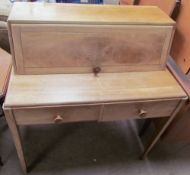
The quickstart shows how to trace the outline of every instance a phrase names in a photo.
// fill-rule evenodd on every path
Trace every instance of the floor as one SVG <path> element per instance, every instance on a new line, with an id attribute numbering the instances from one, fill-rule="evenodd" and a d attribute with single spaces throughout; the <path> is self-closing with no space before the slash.
<path id="1" fill-rule="evenodd" d="M 139 156 L 142 152 L 143 148 L 142 143 L 137 134 L 137 127 L 133 121 L 124 122 L 94 123 L 96 122 L 86 123 L 64 124 L 53 126 L 55 125 L 37 126 L 27 126 L 20 128 L 23 139 L 27 161 L 29 166 L 29 175 L 190 175 L 190 143 L 185 143 L 172 144 L 170 143 L 160 142 L 153 151 L 148 159 L 144 160 L 138 160 Z M 0 118 L 0 154 L 3 158 L 4 166 L 0 168 L 0 175 L 22 175 L 15 149 L 12 140 L 10 133 L 4 118 Z"/>

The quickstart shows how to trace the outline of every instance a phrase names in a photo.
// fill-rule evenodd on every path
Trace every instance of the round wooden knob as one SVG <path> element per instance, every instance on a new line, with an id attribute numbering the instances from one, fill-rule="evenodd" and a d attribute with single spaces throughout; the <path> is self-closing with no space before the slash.
<path id="1" fill-rule="evenodd" d="M 63 121 L 63 117 L 60 115 L 56 115 L 54 119 L 54 122 L 57 123 L 61 123 Z"/>
<path id="2" fill-rule="evenodd" d="M 143 110 L 144 109 L 140 109 L 139 112 L 139 117 L 142 118 L 143 118 L 147 115 L 147 111 Z"/>
<path id="3" fill-rule="evenodd" d="M 99 67 L 94 67 L 93 69 L 93 73 L 96 75 L 101 72 L 101 68 Z"/>

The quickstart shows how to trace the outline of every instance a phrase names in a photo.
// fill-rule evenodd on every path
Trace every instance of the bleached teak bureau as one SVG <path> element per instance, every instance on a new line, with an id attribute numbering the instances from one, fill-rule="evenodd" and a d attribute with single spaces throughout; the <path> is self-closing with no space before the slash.
<path id="1" fill-rule="evenodd" d="M 106 73 L 95 76 L 92 74 L 75 74 L 29 75 L 18 75 L 12 74 L 4 106 L 7 121 L 13 137 L 21 165 L 23 170 L 26 171 L 26 166 L 21 142 L 17 126 L 22 125 L 51 124 L 84 121 L 99 121 L 99 122 L 130 119 L 139 119 L 159 117 L 169 117 L 163 127 L 155 137 L 150 142 L 149 146 L 145 148 L 144 156 L 146 156 L 148 153 L 156 143 L 161 135 L 165 130 L 185 102 L 186 100 L 186 95 L 175 79 L 168 70 L 163 71 L 143 72 L 111 73 Z"/>
<path id="2" fill-rule="evenodd" d="M 173 76 L 165 67 L 176 23 L 156 7 L 127 7 L 107 5 L 103 6 L 91 5 L 45 4 L 47 3 L 14 3 L 13 9 L 9 18 L 9 35 L 14 63 L 14 72 L 12 73 L 7 94 L 4 105 L 4 109 L 7 121 L 12 134 L 22 168 L 25 173 L 27 169 L 18 127 L 20 125 L 52 124 L 83 121 L 97 121 L 101 122 L 118 120 L 151 118 L 160 117 L 167 117 L 164 125 L 145 148 L 143 155 L 144 158 L 157 142 L 160 137 L 170 124 L 177 113 L 186 101 L 187 97 L 185 93 Z"/>

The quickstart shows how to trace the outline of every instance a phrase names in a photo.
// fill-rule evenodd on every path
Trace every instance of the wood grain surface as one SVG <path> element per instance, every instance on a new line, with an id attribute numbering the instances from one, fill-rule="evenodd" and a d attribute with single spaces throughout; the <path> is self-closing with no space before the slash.
<path id="1" fill-rule="evenodd" d="M 159 70 L 165 68 L 166 59 L 168 55 L 173 35 L 173 26 L 163 26 L 129 25 L 131 26 L 124 25 L 120 26 L 96 25 L 62 25 L 46 24 L 48 25 L 40 24 L 36 25 L 28 24 L 13 24 L 11 27 L 13 39 L 17 69 L 17 73 L 24 74 L 32 74 L 65 73 L 91 73 L 94 67 L 101 67 L 101 72 L 113 72 L 134 71 L 155 70 Z"/>
<path id="2" fill-rule="evenodd" d="M 173 38 L 175 22 L 171 19 L 158 8 L 151 6 L 131 6 L 127 7 L 108 5 L 87 5 L 32 3 L 15 3 L 9 18 L 9 26 L 10 40 L 13 58 L 15 63 L 15 70 L 17 74 L 39 74 L 62 73 L 91 73 L 95 67 L 100 67 L 102 73 L 113 72 L 142 71 L 161 70 L 165 68 L 166 60 L 168 56 Z"/>
<path id="3" fill-rule="evenodd" d="M 14 23 L 67 23 L 71 23 L 78 24 L 76 23 L 84 24 L 82 23 L 93 24 L 134 24 L 138 23 L 139 24 L 143 24 L 150 25 L 154 24 L 161 25 L 173 25 L 176 23 L 171 19 L 163 12 L 159 8 L 155 7 L 148 6 L 138 7 L 131 6 L 125 7 L 127 6 L 105 5 L 96 5 L 86 4 L 88 5 L 80 4 L 68 4 L 40 3 L 16 2 L 13 6 L 11 13 L 9 17 L 9 22 Z M 135 14 L 134 12 L 135 9 Z"/>
<path id="4" fill-rule="evenodd" d="M 70 106 L 50 106 L 42 107 L 44 106 L 29 107 L 19 108 L 13 109 L 13 113 L 15 117 L 16 123 L 19 125 L 26 125 L 47 124 L 54 124 L 58 123 L 55 120 L 58 115 L 59 117 L 59 123 L 77 122 L 86 121 L 114 121 L 118 120 L 137 119 L 154 118 L 170 116 L 175 109 L 178 105 L 180 101 L 179 99 L 160 100 L 154 99 L 156 100 L 138 101 L 120 102 L 116 102 L 100 104 L 87 104 L 79 105 L 81 104 Z M 141 111 L 144 111 L 143 115 Z"/>
<path id="5" fill-rule="evenodd" d="M 180 101 L 181 100 L 158 100 L 154 101 L 150 101 L 138 102 L 130 103 L 132 102 L 127 103 L 113 104 L 105 104 L 104 106 L 102 120 L 105 121 L 125 120 L 128 119 L 138 119 L 153 118 L 170 116 L 174 110 L 178 105 Z M 143 110 L 146 113 L 143 115 L 139 114 L 141 113 L 139 112 Z"/>
<path id="6" fill-rule="evenodd" d="M 84 105 L 86 106 L 80 105 L 82 106 L 67 106 L 61 107 L 63 106 L 57 107 L 42 107 L 34 108 L 14 109 L 13 111 L 17 125 L 24 125 L 31 124 L 29 125 L 38 124 L 56 124 L 55 119 L 58 114 L 61 118 L 61 120 L 59 123 L 77 122 L 86 121 L 98 121 L 101 113 L 101 105 Z"/>
<path id="7" fill-rule="evenodd" d="M 116 73 L 108 73 L 98 74 L 98 76 L 94 76 L 93 74 L 67 74 L 35 75 L 16 75 L 12 73 L 7 96 L 5 101 L 4 108 L 10 107 L 37 106 L 61 105 L 92 103 L 113 102 L 115 101 L 122 102 L 120 101 L 162 99 L 179 98 L 186 97 L 186 94 L 177 82 L 170 73 L 167 69 L 166 71 L 138 72 Z"/>

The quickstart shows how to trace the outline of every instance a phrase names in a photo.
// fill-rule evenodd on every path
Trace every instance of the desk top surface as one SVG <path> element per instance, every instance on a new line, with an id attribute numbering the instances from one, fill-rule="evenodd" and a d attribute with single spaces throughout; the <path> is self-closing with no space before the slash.
<path id="1" fill-rule="evenodd" d="M 11 13 L 8 20 L 12 23 L 53 23 L 76 24 L 112 24 L 110 25 L 119 24 L 138 24 L 153 25 L 151 24 L 158 25 L 173 25 L 176 23 L 172 19 L 156 6 L 129 6 L 107 5 L 103 5 L 81 4 L 47 3 L 40 3 L 18 2 L 14 4 Z"/>
<path id="2" fill-rule="evenodd" d="M 63 74 L 41 75 L 15 75 L 12 73 L 8 90 L 4 106 L 5 108 L 18 107 L 31 107 L 42 106 L 65 105 L 71 105 L 86 104 L 114 102 L 133 101 L 165 99 L 180 98 L 185 98 L 186 94 L 168 70 L 164 71 L 140 72 L 112 73 L 104 73 L 100 74 L 96 77 L 92 74 Z"/>

